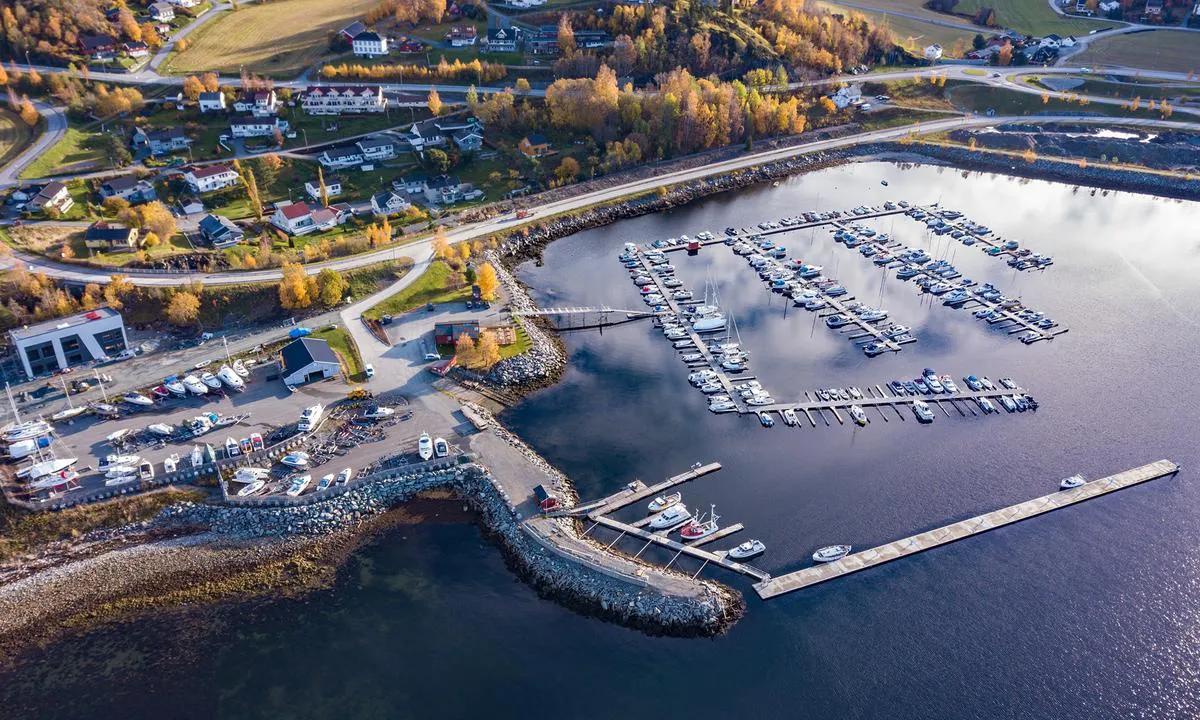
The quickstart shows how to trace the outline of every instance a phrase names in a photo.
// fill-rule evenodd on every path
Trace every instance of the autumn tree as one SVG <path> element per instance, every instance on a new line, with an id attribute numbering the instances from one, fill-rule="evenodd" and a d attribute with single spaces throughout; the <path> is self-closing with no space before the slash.
<path id="1" fill-rule="evenodd" d="M 468 333 L 464 332 L 458 339 L 455 346 L 455 352 L 458 363 L 470 367 L 474 367 L 477 355 L 477 350 L 475 341 Z"/>
<path id="2" fill-rule="evenodd" d="M 522 77 L 516 80 L 515 84 L 515 88 L 517 92 L 522 92 L 526 93 L 530 91 L 531 87 L 529 82 L 526 78 Z"/>
<path id="3" fill-rule="evenodd" d="M 142 248 L 147 249 L 151 249 L 161 244 L 161 240 L 157 234 L 153 232 L 149 232 L 144 235 L 141 241 Z"/>
<path id="4" fill-rule="evenodd" d="M 575 181 L 579 175 L 580 171 L 580 165 L 578 161 L 572 157 L 566 156 L 559 164 L 554 172 L 556 177 L 561 184 L 567 184 Z"/>
<path id="5" fill-rule="evenodd" d="M 431 114 L 435 116 L 440 116 L 443 106 L 443 105 L 439 95 L 436 89 L 432 89 L 429 93 L 427 99 L 427 106 Z"/>
<path id="6" fill-rule="evenodd" d="M 246 168 L 243 173 L 246 194 L 252 210 L 257 221 L 261 222 L 263 217 L 263 208 L 255 176 L 251 169 Z"/>
<path id="7" fill-rule="evenodd" d="M 36 126 L 40 119 L 40 115 L 34 107 L 30 100 L 27 97 L 22 99 L 20 106 L 19 115 L 22 121 L 31 127 Z"/>
<path id="8" fill-rule="evenodd" d="M 281 307 L 291 310 L 307 308 L 313 304 L 317 294 L 316 279 L 308 276 L 303 267 L 298 263 L 285 263 L 282 269 L 282 276 L 279 286 L 279 296 Z"/>
<path id="9" fill-rule="evenodd" d="M 217 92 L 219 89 L 219 76 L 214 72 L 206 72 L 201 78 L 201 82 L 206 92 Z"/>
<path id="10" fill-rule="evenodd" d="M 318 166 L 318 175 L 319 197 L 322 207 L 328 207 L 329 203 L 328 194 L 323 175 L 323 170 L 321 166 Z"/>
<path id="11" fill-rule="evenodd" d="M 331 268 L 323 268 L 317 276 L 317 280 L 319 299 L 324 306 L 331 308 L 340 303 L 348 287 L 348 283 L 341 274 Z"/>
<path id="12" fill-rule="evenodd" d="M 124 305 L 123 300 L 136 291 L 136 289 L 132 282 L 124 275 L 112 275 L 110 279 L 109 283 L 105 285 L 103 293 L 106 302 L 115 309 L 121 309 Z"/>
<path id="13" fill-rule="evenodd" d="M 576 43 L 575 36 L 568 14 L 564 13 L 560 17 L 557 32 L 557 43 L 563 57 L 569 58 L 576 52 Z"/>
<path id="14" fill-rule="evenodd" d="M 489 263 L 484 263 L 477 269 L 476 276 L 476 284 L 479 286 L 482 299 L 490 302 L 496 299 L 499 283 L 495 268 Z"/>
<path id="15" fill-rule="evenodd" d="M 182 91 L 185 97 L 189 100 L 194 101 L 198 100 L 200 93 L 204 91 L 204 85 L 196 76 L 189 76 L 184 79 L 182 86 Z"/>
<path id="16" fill-rule="evenodd" d="M 500 348 L 493 331 L 482 331 L 475 349 L 475 365 L 480 369 L 487 370 L 501 360 Z"/>
<path id="17" fill-rule="evenodd" d="M 435 230 L 432 245 L 432 250 L 435 257 L 441 259 L 446 259 L 449 254 L 450 248 L 447 240 L 445 227 L 439 224 Z"/>
<path id="18" fill-rule="evenodd" d="M 154 201 L 128 209 L 120 214 L 119 219 L 126 224 L 153 233 L 164 241 L 174 236 L 177 231 L 176 219 L 169 209 L 160 201 Z"/>
<path id="19" fill-rule="evenodd" d="M 188 326 L 194 324 L 199 315 L 200 305 L 200 300 L 194 293 L 184 291 L 175 293 L 171 298 L 166 310 L 166 316 L 171 324 L 179 326 Z"/>

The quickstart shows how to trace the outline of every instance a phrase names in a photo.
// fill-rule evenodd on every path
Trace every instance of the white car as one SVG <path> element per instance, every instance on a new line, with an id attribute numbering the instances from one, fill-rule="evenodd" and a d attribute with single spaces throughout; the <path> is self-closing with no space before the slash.
<path id="1" fill-rule="evenodd" d="M 373 378 L 375 374 L 375 370 L 372 364 L 366 364 L 364 367 L 365 374 L 368 379 Z"/>

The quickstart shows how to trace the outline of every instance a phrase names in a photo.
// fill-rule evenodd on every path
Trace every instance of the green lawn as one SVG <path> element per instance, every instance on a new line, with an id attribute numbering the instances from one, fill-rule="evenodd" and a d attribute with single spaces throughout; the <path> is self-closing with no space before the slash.
<path id="1" fill-rule="evenodd" d="M 966 29 L 961 30 L 928 22 L 912 17 L 890 14 L 883 6 L 877 11 L 870 11 L 844 6 L 822 0 L 817 4 L 833 13 L 847 15 L 857 13 L 865 16 L 876 25 L 886 25 L 891 32 L 897 44 L 919 54 L 919 49 L 934 43 L 942 45 L 947 56 L 958 57 L 971 49 L 971 42 L 975 33 Z M 959 20 L 966 25 L 966 20 L 942 16 L 942 20 Z M 918 7 L 918 12 L 924 14 L 929 12 Z M 906 7 L 903 12 L 912 13 L 912 9 Z"/>
<path id="2" fill-rule="evenodd" d="M 47 177 L 71 171 L 105 169 L 109 167 L 108 157 L 103 145 L 103 136 L 96 132 L 85 132 L 69 126 L 64 137 L 47 151 L 28 165 L 20 175 L 22 179 Z"/>
<path id="3" fill-rule="evenodd" d="M 465 300 L 471 296 L 471 288 L 468 283 L 459 288 L 448 288 L 447 283 L 452 272 L 445 263 L 439 261 L 432 264 L 428 270 L 407 287 L 363 313 L 366 317 L 377 320 L 384 315 L 398 315 L 430 303 L 442 303 Z"/>
<path id="4" fill-rule="evenodd" d="M 501 359 L 506 359 L 527 352 L 532 349 L 532 342 L 519 320 L 516 327 L 517 340 L 512 344 L 505 346 L 500 346 L 500 351 Z"/>
<path id="5" fill-rule="evenodd" d="M 1151 85 L 1143 84 L 1108 82 L 1108 81 L 1057 75 L 1054 79 L 1084 79 L 1082 84 L 1066 92 L 1126 100 L 1140 97 L 1144 103 L 1152 99 L 1167 99 L 1174 103 L 1177 98 L 1194 98 L 1200 95 L 1200 85 L 1188 86 Z M 1046 87 L 1038 78 L 1032 77 L 1028 81 L 1037 87 Z M 1197 42 L 1200 51 L 1200 37 Z"/>
<path id="6" fill-rule="evenodd" d="M 139 259 L 137 252 L 105 252 L 97 251 L 93 254 L 83 243 L 82 232 L 70 239 L 70 244 L 77 260 L 85 260 L 93 264 L 109 267 L 123 267 Z M 176 234 L 167 242 L 145 251 L 148 259 L 154 259 L 182 253 L 192 252 L 193 248 L 184 236 L 180 234 Z"/>
<path id="7" fill-rule="evenodd" d="M 998 115 L 1027 115 L 1048 114 L 1056 112 L 1083 113 L 1128 118 L 1160 118 L 1162 113 L 1149 111 L 1144 104 L 1141 109 L 1134 111 L 1120 106 L 1096 103 L 1082 105 L 1052 97 L 1046 102 L 1038 95 L 970 83 L 961 85 L 948 85 L 946 96 L 957 108 L 977 112 L 985 112 L 991 108 Z"/>
<path id="8" fill-rule="evenodd" d="M 337 326 L 314 332 L 310 337 L 325 340 L 341 359 L 346 369 L 349 381 L 361 381 L 365 379 L 362 360 L 358 348 L 345 328 Z"/>
<path id="9" fill-rule="evenodd" d="M 1046 0 L 964 0 L 954 7 L 955 12 L 973 15 L 981 8 L 991 8 L 995 10 L 997 26 L 1012 29 L 1039 37 L 1053 33 L 1061 35 L 1085 35 L 1091 30 L 1114 25 L 1111 21 L 1076 18 L 1065 18 L 1056 14 L 1049 6 Z"/>

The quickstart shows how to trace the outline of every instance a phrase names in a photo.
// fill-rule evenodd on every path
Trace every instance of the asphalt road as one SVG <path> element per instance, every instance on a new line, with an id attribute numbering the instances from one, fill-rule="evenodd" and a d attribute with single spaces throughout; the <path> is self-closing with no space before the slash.
<path id="1" fill-rule="evenodd" d="M 35 101 L 34 105 L 38 111 L 46 119 L 46 130 L 36 138 L 30 146 L 0 170 L 0 187 L 12 184 L 17 184 L 19 174 L 38 157 L 62 139 L 67 129 L 67 120 L 64 110 L 40 101 Z"/>

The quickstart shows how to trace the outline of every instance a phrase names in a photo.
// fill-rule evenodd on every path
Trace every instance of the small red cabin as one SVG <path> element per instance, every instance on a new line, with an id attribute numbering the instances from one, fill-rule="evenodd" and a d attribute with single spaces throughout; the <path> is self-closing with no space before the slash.
<path id="1" fill-rule="evenodd" d="M 557 497 L 552 494 L 542 485 L 537 485 L 534 489 L 534 494 L 539 506 L 543 511 L 547 511 L 555 509 L 559 506 L 559 501 Z"/>

